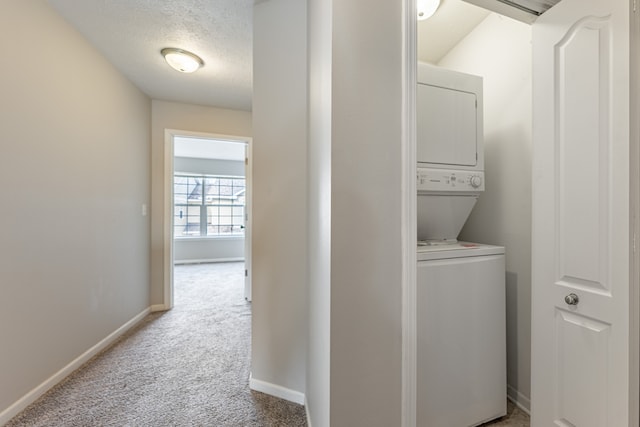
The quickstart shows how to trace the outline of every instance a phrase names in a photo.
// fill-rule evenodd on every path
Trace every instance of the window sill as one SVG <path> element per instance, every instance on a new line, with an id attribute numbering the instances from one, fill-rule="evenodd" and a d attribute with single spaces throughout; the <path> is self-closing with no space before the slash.
<path id="1" fill-rule="evenodd" d="M 224 240 L 233 240 L 235 241 L 240 240 L 244 240 L 245 236 L 241 235 L 236 236 L 207 236 L 181 237 L 183 236 L 178 237 L 174 237 L 174 241 L 201 241 Z"/>

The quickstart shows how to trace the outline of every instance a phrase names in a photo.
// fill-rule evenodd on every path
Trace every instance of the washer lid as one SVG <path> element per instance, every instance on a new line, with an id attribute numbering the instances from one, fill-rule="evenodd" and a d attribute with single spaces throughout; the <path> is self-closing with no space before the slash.
<path id="1" fill-rule="evenodd" d="M 505 254 L 505 248 L 501 246 L 497 246 L 465 242 L 459 242 L 444 244 L 434 244 L 420 245 L 420 241 L 417 250 L 417 261 L 423 261 L 467 257 L 495 255 L 501 255 Z"/>

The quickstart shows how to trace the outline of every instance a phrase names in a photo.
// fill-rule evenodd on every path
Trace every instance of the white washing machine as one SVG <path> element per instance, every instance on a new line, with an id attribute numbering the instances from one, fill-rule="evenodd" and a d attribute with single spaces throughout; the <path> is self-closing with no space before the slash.
<path id="1" fill-rule="evenodd" d="M 417 369 L 417 427 L 456 427 L 475 426 L 506 414 L 506 387 L 505 256 L 503 247 L 458 242 L 454 243 L 418 247 L 417 294 Z"/>
<path id="2" fill-rule="evenodd" d="M 464 427 L 475 426 L 506 414 L 505 248 L 496 246 L 458 242 L 457 238 L 484 188 L 484 169 L 482 127 L 482 78 L 419 63 L 418 72 L 417 105 L 418 109 L 417 237 L 420 242 L 417 251 L 417 427 Z"/>

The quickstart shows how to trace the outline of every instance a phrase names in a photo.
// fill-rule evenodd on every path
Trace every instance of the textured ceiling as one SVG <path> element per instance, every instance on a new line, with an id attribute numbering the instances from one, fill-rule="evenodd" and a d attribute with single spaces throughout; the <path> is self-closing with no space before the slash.
<path id="1" fill-rule="evenodd" d="M 50 4 L 118 69 L 151 98 L 172 101 L 250 111 L 252 88 L 252 15 L 254 0 L 48 0 Z M 458 0 L 444 0 L 434 17 L 418 23 L 418 58 L 422 61 L 436 63 L 480 22 L 488 15 L 488 11 Z M 165 47 L 177 47 L 195 53 L 203 58 L 205 66 L 194 74 L 183 74 L 172 69 L 165 63 L 159 51 Z"/>
<path id="2" fill-rule="evenodd" d="M 50 4 L 117 68 L 151 98 L 234 109 L 251 110 L 252 70 L 252 12 L 254 0 L 49 0 Z M 165 62 L 159 51 L 165 47 L 176 47 L 196 53 L 204 60 L 205 66 L 194 74 L 184 74 L 171 69 Z"/>

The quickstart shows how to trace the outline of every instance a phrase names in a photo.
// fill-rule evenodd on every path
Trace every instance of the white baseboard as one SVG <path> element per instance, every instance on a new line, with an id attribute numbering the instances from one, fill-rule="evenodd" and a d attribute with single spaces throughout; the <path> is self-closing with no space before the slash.
<path id="1" fill-rule="evenodd" d="M 204 259 L 194 259 L 174 260 L 174 265 L 194 264 L 205 263 L 214 263 L 235 262 L 245 261 L 245 257 L 232 257 L 230 258 L 226 258 Z"/>
<path id="2" fill-rule="evenodd" d="M 530 398 L 524 395 L 514 388 L 508 384 L 507 389 L 507 396 L 509 400 L 510 400 L 523 411 L 530 415 Z"/>
<path id="3" fill-rule="evenodd" d="M 305 397 L 304 393 L 289 389 L 278 385 L 254 379 L 253 377 L 250 377 L 249 383 L 250 389 L 268 394 L 297 404 L 304 405 L 305 401 Z"/>
<path id="4" fill-rule="evenodd" d="M 147 308 L 81 355 L 57 372 L 6 409 L 0 412 L 0 426 L 5 424 L 32 403 L 74 371 L 80 367 L 90 359 L 111 344 L 118 338 L 142 320 L 146 316 L 150 313 L 151 309 Z"/>
<path id="5" fill-rule="evenodd" d="M 169 310 L 169 306 L 168 308 L 165 304 L 158 304 L 154 305 L 151 305 L 150 310 L 150 312 L 158 312 L 165 311 Z"/>

